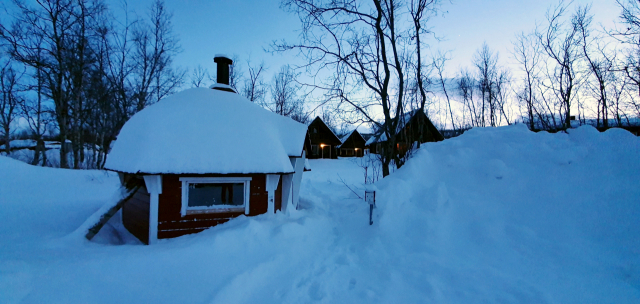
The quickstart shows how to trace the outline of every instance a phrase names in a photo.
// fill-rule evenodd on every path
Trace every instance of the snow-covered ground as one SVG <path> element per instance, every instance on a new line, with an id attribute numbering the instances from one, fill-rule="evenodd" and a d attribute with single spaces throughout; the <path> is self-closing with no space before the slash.
<path id="1" fill-rule="evenodd" d="M 613 129 L 601 134 L 589 127 L 570 130 L 570 134 L 531 133 L 522 125 L 492 129 L 473 129 L 456 138 L 426 145 L 402 168 L 376 184 L 377 206 L 373 227 L 368 225 L 368 207 L 345 184 L 362 197 L 364 172 L 352 159 L 310 160 L 312 171 L 305 174 L 301 191 L 301 208 L 286 214 L 241 217 L 198 234 L 162 241 L 147 247 L 130 238 L 115 218 L 92 242 L 85 241 L 78 227 L 107 201 L 118 195 L 118 177 L 112 173 L 31 167 L 3 156 L 0 161 L 0 303 L 338 303 L 640 303 L 640 140 L 625 131 Z"/>
<path id="2" fill-rule="evenodd" d="M 35 148 L 37 144 L 36 140 L 30 139 L 26 139 L 22 140 L 11 140 L 10 143 L 10 148 L 13 149 L 20 149 L 29 148 L 33 149 Z M 55 141 L 45 141 L 45 148 L 47 149 L 60 148 L 60 143 Z M 3 145 L 0 145 L 0 150 L 2 150 L 6 149 L 5 144 L 1 144 Z"/>
<path id="3" fill-rule="evenodd" d="M 33 161 L 35 153 L 36 141 L 31 139 L 24 140 L 12 140 L 10 144 L 11 151 L 9 155 L 4 151 L 5 145 L 0 145 L 0 156 L 8 156 L 11 158 L 19 160 L 23 162 L 30 163 Z M 43 159 L 40 159 L 39 165 L 49 167 L 60 168 L 60 142 L 56 141 L 45 141 L 45 145 L 46 163 L 42 165 Z M 89 144 L 85 145 L 85 161 L 79 165 L 82 168 L 90 168 L 95 166 L 95 158 L 94 153 Z M 68 154 L 68 163 L 73 165 L 73 154 L 70 150 Z"/>

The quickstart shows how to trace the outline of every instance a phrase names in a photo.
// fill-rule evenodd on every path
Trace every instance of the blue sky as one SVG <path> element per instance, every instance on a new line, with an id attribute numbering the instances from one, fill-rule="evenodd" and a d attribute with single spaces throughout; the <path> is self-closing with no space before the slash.
<path id="1" fill-rule="evenodd" d="M 174 32 L 179 38 L 182 50 L 176 57 L 174 62 L 178 67 L 192 69 L 202 64 L 211 74 L 215 73 L 214 55 L 220 53 L 239 56 L 239 68 L 246 73 L 246 62 L 249 58 L 254 65 L 264 60 L 267 70 L 263 79 L 267 82 L 271 80 L 272 74 L 278 71 L 281 66 L 287 63 L 302 64 L 302 59 L 295 57 L 296 53 L 271 54 L 264 51 L 272 41 L 283 39 L 296 42 L 300 24 L 297 16 L 284 12 L 279 6 L 280 0 L 239 0 L 233 1 L 211 0 L 166 0 L 167 8 L 173 12 L 173 19 Z M 440 42 L 431 41 L 431 51 L 449 51 L 451 59 L 447 64 L 445 77 L 454 77 L 461 67 L 470 66 L 474 52 L 486 41 L 492 50 L 499 52 L 501 65 L 509 67 L 516 73 L 518 67 L 512 64 L 511 43 L 517 33 L 535 30 L 536 24 L 545 22 L 545 11 L 552 5 L 558 4 L 556 0 L 493 0 L 489 1 L 469 0 L 453 0 L 442 5 L 442 14 L 432 19 L 430 24 L 437 35 L 443 38 Z M 591 3 L 594 16 L 594 23 L 610 27 L 619 14 L 619 8 L 614 0 L 574 0 L 572 6 Z M 144 16 L 153 0 L 129 0 L 129 10 Z M 122 17 L 122 0 L 105 0 L 119 19 Z M 0 19 L 7 15 L 0 12 Z"/>
<path id="2" fill-rule="evenodd" d="M 211 73 L 215 73 L 214 55 L 220 53 L 239 56 L 240 70 L 246 72 L 246 60 L 250 59 L 254 65 L 263 60 L 268 68 L 263 79 L 269 83 L 272 76 L 283 65 L 287 63 L 300 64 L 305 63 L 293 53 L 273 54 L 264 51 L 273 40 L 285 39 L 289 41 L 296 41 L 300 25 L 297 16 L 287 13 L 280 9 L 278 0 L 260 1 L 249 0 L 227 1 L 182 0 L 178 1 L 167 0 L 167 6 L 174 14 L 173 22 L 175 34 L 179 36 L 183 51 L 175 59 L 176 65 L 192 69 L 201 64 Z M 554 0 L 521 0 L 517 1 L 503 0 L 482 1 L 474 0 L 453 0 L 443 4 L 441 14 L 433 19 L 430 24 L 437 35 L 443 38 L 441 42 L 431 41 L 430 52 L 448 51 L 451 59 L 446 66 L 445 77 L 454 77 L 461 67 L 470 66 L 473 55 L 485 40 L 490 48 L 500 54 L 500 65 L 511 68 L 513 75 L 517 76 L 519 67 L 515 65 L 511 53 L 512 47 L 511 42 L 517 33 L 534 31 L 536 24 L 545 23 L 545 13 L 550 6 L 559 3 Z M 601 0 L 597 1 L 575 0 L 567 14 L 571 14 L 577 5 L 592 4 L 595 25 L 612 26 L 619 13 L 619 9 L 614 0 Z M 151 0 L 129 4 L 137 13 L 144 13 Z"/>
<path id="3" fill-rule="evenodd" d="M 179 36 L 183 52 L 177 56 L 175 61 L 177 65 L 193 68 L 200 64 L 211 72 L 215 72 L 215 65 L 213 59 L 215 54 L 237 55 L 240 59 L 242 66 L 246 66 L 246 60 L 250 59 L 254 65 L 263 60 L 270 71 L 277 71 L 281 65 L 288 63 L 292 60 L 292 56 L 273 55 L 263 52 L 273 40 L 285 39 L 296 39 L 298 27 L 298 18 L 294 15 L 286 13 L 280 9 L 278 1 L 259 1 L 239 0 L 235 1 L 205 0 L 190 0 L 172 1 L 168 0 L 166 4 L 174 15 L 173 22 L 175 34 Z M 143 12 L 151 0 L 136 4 L 135 9 L 139 12 Z"/>
<path id="4" fill-rule="evenodd" d="M 285 39 L 289 41 L 296 41 L 300 25 L 297 16 L 284 12 L 279 6 L 280 0 L 237 0 L 233 1 L 213 0 L 166 0 L 167 8 L 173 12 L 174 33 L 179 37 L 182 51 L 175 59 L 176 65 L 192 69 L 201 64 L 211 72 L 215 70 L 213 56 L 220 53 L 239 56 L 242 69 L 246 69 L 246 60 L 250 59 L 255 64 L 264 61 L 268 69 L 265 80 L 270 80 L 271 74 L 287 63 L 304 63 L 292 53 L 274 55 L 263 51 L 274 40 Z M 557 4 L 556 0 L 453 0 L 443 2 L 442 13 L 430 22 L 433 29 L 444 41 L 431 43 L 431 51 L 449 51 L 451 59 L 447 65 L 448 76 L 454 76 L 461 66 L 469 65 L 474 52 L 486 41 L 491 49 L 500 53 L 501 64 L 508 66 L 512 61 L 510 52 L 512 48 L 511 43 L 517 33 L 523 31 L 528 32 L 534 29 L 536 24 L 544 21 L 545 12 L 549 6 Z M 595 23 L 610 27 L 619 14 L 619 8 L 614 0 L 574 0 L 572 6 L 592 3 Z M 153 0 L 129 0 L 129 10 L 144 16 Z M 122 18 L 122 0 L 105 0 L 117 17 Z M 0 18 L 6 16 L 2 10 Z"/>
<path id="5" fill-rule="evenodd" d="M 215 66 L 212 59 L 215 54 L 221 53 L 240 56 L 243 66 L 249 57 L 255 64 L 264 59 L 270 74 L 278 70 L 281 65 L 290 62 L 301 62 L 293 54 L 277 55 L 268 54 L 263 51 L 271 41 L 280 39 L 295 40 L 300 26 L 297 17 L 280 9 L 278 0 L 264 1 L 241 0 L 235 1 L 205 0 L 185 0 L 175 1 L 167 0 L 167 6 L 174 14 L 174 31 L 180 38 L 183 52 L 176 57 L 176 64 L 191 68 L 199 64 L 214 72 Z M 452 59 L 448 64 L 449 72 L 454 73 L 460 66 L 469 65 L 474 52 L 485 40 L 493 50 L 500 52 L 502 64 L 507 65 L 511 60 L 511 43 L 517 32 L 534 30 L 536 24 L 544 21 L 545 12 L 549 6 L 558 2 L 550 0 L 522 0 L 518 1 L 502 0 L 483 1 L 473 0 L 455 0 L 444 3 L 442 15 L 433 19 L 434 31 L 445 40 L 431 45 L 434 52 L 438 49 L 451 52 Z M 610 26 L 620 12 L 614 0 L 587 1 L 575 0 L 572 5 L 592 3 L 595 22 Z M 150 1 L 135 2 L 129 5 L 140 13 L 149 5 Z"/>

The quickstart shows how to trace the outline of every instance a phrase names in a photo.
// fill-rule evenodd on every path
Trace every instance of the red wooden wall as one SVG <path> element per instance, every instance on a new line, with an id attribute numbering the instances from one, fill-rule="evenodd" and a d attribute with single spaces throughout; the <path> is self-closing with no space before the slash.
<path id="1" fill-rule="evenodd" d="M 249 205 L 250 204 L 249 216 L 263 214 L 267 212 L 268 204 L 268 194 L 266 190 L 266 174 L 234 175 L 221 175 L 209 174 L 207 175 L 163 175 L 162 193 L 159 197 L 158 230 L 158 239 L 175 237 L 187 234 L 199 232 L 207 228 L 226 222 L 230 219 L 244 214 L 244 212 L 234 212 L 195 214 L 181 216 L 182 192 L 182 184 L 179 180 L 180 177 L 251 177 Z M 280 211 L 280 200 L 282 189 L 282 179 L 280 179 L 275 195 L 275 208 Z"/>
<path id="2" fill-rule="evenodd" d="M 144 243 L 148 243 L 149 235 L 149 216 L 150 196 L 145 186 L 141 176 L 133 177 L 135 183 L 141 184 L 141 188 L 134 194 L 134 196 L 125 203 L 122 208 L 122 218 L 123 224 L 127 230 Z"/>
<path id="3" fill-rule="evenodd" d="M 236 174 L 227 175 L 211 174 L 204 175 L 162 175 L 162 192 L 159 196 L 158 221 L 158 239 L 176 237 L 187 234 L 195 233 L 218 224 L 226 222 L 230 219 L 244 214 L 244 212 L 234 212 L 195 214 L 181 216 L 182 194 L 182 183 L 178 178 L 183 177 L 251 177 L 250 187 L 249 210 L 249 216 L 253 216 L 266 213 L 268 208 L 268 194 L 266 190 L 266 174 L 250 174 L 246 175 Z M 123 205 L 122 213 L 124 226 L 143 243 L 148 244 L 149 236 L 149 216 L 150 196 L 146 189 L 142 176 L 128 175 L 135 182 L 143 185 L 131 199 Z M 282 178 L 280 178 L 274 197 L 276 210 L 281 210 L 282 190 Z"/>

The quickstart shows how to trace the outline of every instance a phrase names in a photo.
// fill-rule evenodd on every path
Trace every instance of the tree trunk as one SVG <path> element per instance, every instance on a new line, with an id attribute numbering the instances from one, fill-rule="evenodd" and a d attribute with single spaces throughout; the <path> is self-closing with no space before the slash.
<path id="1" fill-rule="evenodd" d="M 46 149 L 46 145 L 45 147 L 44 142 L 43 140 L 43 144 L 42 148 L 43 146 L 42 155 L 42 165 L 43 167 L 47 166 L 47 162 Z"/>
<path id="2" fill-rule="evenodd" d="M 390 163 L 390 159 L 385 159 L 382 163 L 382 172 L 383 178 L 389 175 L 390 173 L 389 167 Z"/>
<path id="3" fill-rule="evenodd" d="M 67 140 L 67 129 L 66 125 L 67 121 L 66 117 L 62 117 L 59 119 L 60 137 L 59 135 L 61 144 L 60 149 L 60 168 L 69 168 L 68 160 L 67 158 L 68 152 L 66 140 Z"/>
<path id="4" fill-rule="evenodd" d="M 11 150 L 10 145 L 10 131 L 7 125 L 4 129 L 5 137 L 4 135 L 5 145 L 5 150 L 7 154 L 8 157 L 9 155 Z"/>
<path id="5" fill-rule="evenodd" d="M 36 141 L 36 145 L 33 160 L 31 164 L 36 166 L 40 164 L 41 156 L 41 154 L 44 154 L 45 149 L 45 145 L 43 140 L 41 136 L 37 136 Z"/>

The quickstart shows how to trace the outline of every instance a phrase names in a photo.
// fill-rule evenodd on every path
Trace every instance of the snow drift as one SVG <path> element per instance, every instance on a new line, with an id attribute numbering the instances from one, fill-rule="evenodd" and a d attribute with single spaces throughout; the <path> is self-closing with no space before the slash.
<path id="1" fill-rule="evenodd" d="M 591 127 L 582 127 L 565 134 L 531 133 L 523 125 L 492 129 L 473 129 L 457 138 L 426 144 L 404 167 L 376 184 L 378 202 L 373 226 L 368 226 L 368 206 L 344 185 L 343 181 L 362 196 L 364 175 L 356 159 L 310 160 L 314 170 L 305 174 L 301 191 L 301 210 L 254 217 L 241 217 L 198 234 L 160 241 L 152 246 L 130 244 L 118 246 L 88 242 L 65 242 L 100 205 L 97 199 L 113 196 L 118 178 L 98 172 L 35 168 L 0 157 L 0 218 L 0 295 L 1 303 L 137 303 L 426 303 L 638 303 L 640 299 L 640 140 L 625 131 L 613 129 L 601 134 Z"/>
<path id="2" fill-rule="evenodd" d="M 462 136 L 436 144 L 428 144 L 403 168 L 380 183 L 380 238 L 389 242 L 384 245 L 394 255 L 410 260 L 415 267 L 412 274 L 423 281 L 422 296 L 445 302 L 476 302 L 479 298 L 491 302 L 540 303 L 626 303 L 640 300 L 640 155 L 640 140 L 623 129 L 611 129 L 602 134 L 591 126 L 570 130 L 568 134 L 532 133 L 523 125 L 492 129 L 472 129 Z"/>

